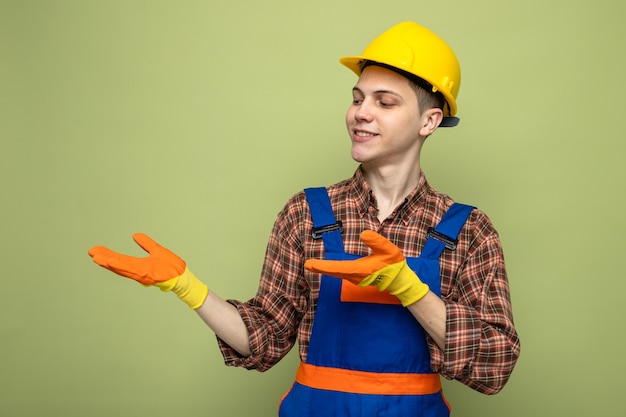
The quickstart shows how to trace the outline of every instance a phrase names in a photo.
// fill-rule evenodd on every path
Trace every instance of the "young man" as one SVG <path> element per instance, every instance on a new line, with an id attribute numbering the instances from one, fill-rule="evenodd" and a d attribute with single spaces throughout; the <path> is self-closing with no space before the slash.
<path id="1" fill-rule="evenodd" d="M 226 364 L 264 371 L 273 366 L 298 342 L 301 362 L 294 385 L 281 402 L 280 416 L 332 416 L 393 415 L 448 416 L 450 410 L 441 392 L 440 374 L 489 395 L 500 391 L 509 378 L 521 350 L 514 326 L 504 261 L 498 234 L 484 213 L 470 206 L 459 204 L 429 186 L 419 164 L 423 143 L 438 127 L 458 124 L 456 100 L 460 82 L 460 67 L 451 49 L 436 34 L 410 21 L 392 27 L 373 41 L 360 56 L 342 58 L 340 62 L 359 75 L 346 119 L 353 157 L 360 164 L 353 177 L 326 188 L 308 189 L 293 196 L 278 215 L 270 237 L 257 295 L 246 303 L 219 298 L 191 273 L 182 259 L 141 233 L 133 238 L 151 255 L 146 258 L 129 257 L 98 246 L 88 251 L 96 263 L 119 274 L 173 293 L 192 307 L 217 335 Z"/>

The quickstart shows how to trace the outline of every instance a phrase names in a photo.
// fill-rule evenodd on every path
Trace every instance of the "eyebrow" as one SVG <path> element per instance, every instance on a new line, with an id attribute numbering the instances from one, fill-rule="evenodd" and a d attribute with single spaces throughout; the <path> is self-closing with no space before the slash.
<path id="1" fill-rule="evenodd" d="M 377 90 L 372 93 L 375 94 L 391 94 L 400 98 L 403 98 L 403 96 L 402 96 L 396 92 L 391 90 L 387 90 L 381 89 L 383 90 Z M 355 86 L 355 87 L 352 88 L 352 92 L 356 92 L 360 93 L 364 95 L 365 93 L 359 88 Z"/>

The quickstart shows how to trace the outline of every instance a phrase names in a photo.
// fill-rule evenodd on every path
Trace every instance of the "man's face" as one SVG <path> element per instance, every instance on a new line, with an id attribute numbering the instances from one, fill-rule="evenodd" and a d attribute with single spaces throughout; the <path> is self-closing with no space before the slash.
<path id="1" fill-rule="evenodd" d="M 352 143 L 352 156 L 355 161 L 366 164 L 381 164 L 385 165 L 405 163 L 414 163 L 419 154 L 424 139 L 419 135 L 422 124 L 416 93 L 406 78 L 390 70 L 375 66 L 369 66 L 363 71 L 359 80 L 353 90 L 353 102 L 346 113 L 346 124 Z"/>

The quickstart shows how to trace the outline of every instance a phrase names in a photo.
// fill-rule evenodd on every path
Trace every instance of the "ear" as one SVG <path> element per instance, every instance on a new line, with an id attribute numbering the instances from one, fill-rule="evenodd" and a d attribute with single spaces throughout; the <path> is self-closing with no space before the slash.
<path id="1" fill-rule="evenodd" d="M 420 131 L 420 135 L 427 137 L 433 133 L 437 129 L 441 122 L 443 118 L 443 110 L 436 108 L 432 108 L 423 112 L 420 119 L 421 127 Z"/>

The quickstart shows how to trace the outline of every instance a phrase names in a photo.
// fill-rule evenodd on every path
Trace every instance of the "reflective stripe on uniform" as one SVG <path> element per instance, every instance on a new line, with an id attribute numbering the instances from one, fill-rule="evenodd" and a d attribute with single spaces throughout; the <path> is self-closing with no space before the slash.
<path id="1" fill-rule="evenodd" d="M 296 382 L 312 388 L 334 391 L 363 394 L 394 395 L 424 395 L 438 393 L 442 388 L 439 374 L 379 373 L 324 367 L 304 363 L 300 363 L 296 376 Z"/>

